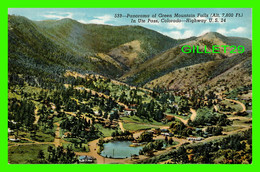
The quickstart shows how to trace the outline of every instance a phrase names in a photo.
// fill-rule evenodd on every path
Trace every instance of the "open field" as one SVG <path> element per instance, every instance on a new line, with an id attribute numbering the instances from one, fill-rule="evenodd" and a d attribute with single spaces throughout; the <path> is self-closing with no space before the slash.
<path id="1" fill-rule="evenodd" d="M 123 126 L 125 130 L 133 131 L 144 130 L 148 130 L 152 128 L 152 127 L 144 125 L 140 123 L 123 123 Z"/>
<path id="2" fill-rule="evenodd" d="M 37 144 L 33 145 L 16 146 L 9 148 L 8 153 L 8 157 L 9 163 L 16 164 L 26 164 L 37 163 L 38 158 L 37 157 L 40 150 L 42 150 L 43 151 L 45 156 L 47 156 L 47 148 L 50 146 L 55 146 L 53 145 L 46 145 Z"/>
<path id="3" fill-rule="evenodd" d="M 54 136 L 50 135 L 51 134 L 46 134 L 40 131 L 37 131 L 35 135 L 35 137 L 31 137 L 33 136 L 29 133 L 20 131 L 18 136 L 24 138 L 28 138 L 35 141 L 42 142 L 50 142 L 54 141 Z"/>
<path id="4" fill-rule="evenodd" d="M 121 117 L 120 119 L 124 121 L 125 123 L 129 122 L 136 123 L 141 123 L 145 125 L 153 125 L 162 126 L 166 126 L 168 125 L 161 122 L 156 121 L 152 119 L 148 120 L 146 119 L 142 119 L 136 116 L 129 116 L 127 117 Z"/>
<path id="5" fill-rule="evenodd" d="M 98 130 L 102 132 L 104 137 L 108 137 L 111 136 L 112 133 L 115 132 L 115 129 L 105 128 L 100 124 L 95 124 L 95 128 L 96 126 Z"/>

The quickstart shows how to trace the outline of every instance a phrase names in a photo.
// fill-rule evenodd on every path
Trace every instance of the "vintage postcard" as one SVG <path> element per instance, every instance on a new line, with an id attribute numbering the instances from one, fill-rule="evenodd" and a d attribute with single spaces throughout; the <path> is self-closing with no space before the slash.
<path id="1" fill-rule="evenodd" d="M 252 164 L 252 10 L 247 8 L 55 8 L 8 8 L 8 163 L 13 164 Z"/>

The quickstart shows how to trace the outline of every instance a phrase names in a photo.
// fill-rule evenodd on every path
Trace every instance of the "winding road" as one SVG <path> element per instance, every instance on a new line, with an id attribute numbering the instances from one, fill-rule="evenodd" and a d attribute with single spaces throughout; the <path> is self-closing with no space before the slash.
<path id="1" fill-rule="evenodd" d="M 239 104 L 242 108 L 243 109 L 239 111 L 238 112 L 242 113 L 246 111 L 246 106 L 241 102 L 236 100 L 230 99 L 224 98 L 226 99 L 222 99 L 225 100 Z M 231 112 L 226 112 L 220 111 L 218 107 L 215 105 L 213 106 L 216 111 L 220 113 L 228 115 L 231 114 L 235 115 L 237 112 L 238 111 Z"/>
<path id="2" fill-rule="evenodd" d="M 186 126 L 188 124 L 188 120 L 191 119 L 191 121 L 194 121 L 197 115 L 197 113 L 195 109 L 190 108 L 190 111 L 192 114 L 189 119 L 186 119 L 186 120 L 180 117 L 181 116 L 174 115 L 174 117 L 178 119 L 184 123 Z"/>
<path id="3" fill-rule="evenodd" d="M 227 99 L 227 97 L 225 100 L 231 101 L 240 105 L 241 105 L 242 109 L 240 112 L 242 112 L 246 111 L 246 106 L 242 103 L 239 101 L 231 99 Z"/>

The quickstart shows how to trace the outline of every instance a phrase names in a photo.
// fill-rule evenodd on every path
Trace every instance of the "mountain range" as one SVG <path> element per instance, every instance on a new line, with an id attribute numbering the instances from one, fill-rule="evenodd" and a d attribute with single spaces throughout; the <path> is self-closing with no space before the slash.
<path id="1" fill-rule="evenodd" d="M 187 39 L 174 39 L 152 30 L 139 26 L 116 26 L 92 24 L 83 24 L 71 19 L 37 21 L 33 21 L 21 16 L 8 15 L 8 49 L 9 73 L 23 71 L 28 74 L 34 72 L 43 73 L 47 76 L 53 79 L 51 76 L 63 76 L 66 70 L 70 70 L 82 73 L 90 73 L 103 75 L 107 77 L 125 82 L 131 85 L 144 86 L 148 88 L 162 87 L 166 89 L 181 90 L 191 87 L 204 88 L 204 87 L 229 86 L 233 88 L 244 85 L 250 84 L 252 79 L 252 42 L 250 39 L 238 37 L 227 37 L 216 32 L 210 32 L 198 37 L 191 37 Z M 236 53 L 234 54 L 229 53 L 230 47 L 226 53 L 212 54 L 204 54 L 194 53 L 186 54 L 181 51 L 182 45 L 198 46 L 202 47 L 206 46 L 210 48 L 213 45 L 233 45 L 237 46 L 242 45 L 245 47 L 245 52 L 241 54 Z"/>

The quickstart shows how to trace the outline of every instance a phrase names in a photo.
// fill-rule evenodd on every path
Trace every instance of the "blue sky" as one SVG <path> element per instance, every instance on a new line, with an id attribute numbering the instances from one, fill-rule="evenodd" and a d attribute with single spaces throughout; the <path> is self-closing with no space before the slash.
<path id="1" fill-rule="evenodd" d="M 229 36 L 236 36 L 243 37 L 252 38 L 252 16 L 251 9 L 245 8 L 200 8 L 202 9 L 194 8 L 126 8 L 29 8 L 9 8 L 8 14 L 13 14 L 17 15 L 24 16 L 32 20 L 59 20 L 65 18 L 70 18 L 78 21 L 85 24 L 89 23 L 104 24 L 112 25 L 116 26 L 123 25 L 140 25 L 151 29 L 176 39 L 187 38 L 193 36 L 199 36 L 208 32 L 218 32 L 224 35 Z M 175 13 L 186 14 L 194 14 L 196 15 L 195 19 L 209 19 L 210 17 L 197 16 L 198 13 L 202 14 L 205 13 L 207 14 L 218 13 L 221 15 L 224 13 L 233 13 L 234 15 L 237 13 L 243 14 L 243 17 L 230 17 L 226 18 L 226 22 L 212 23 L 207 22 L 205 23 L 188 23 L 184 22 L 178 23 L 134 23 L 136 24 L 130 22 L 131 18 L 114 18 L 115 14 L 121 14 L 125 15 L 129 14 L 134 15 L 139 14 L 137 15 L 143 14 L 152 16 L 153 14 L 157 14 L 157 18 L 151 18 L 160 20 L 163 19 L 158 17 L 159 13 L 164 14 L 170 14 L 174 15 Z M 182 18 L 178 18 L 185 20 L 186 17 Z M 217 19 L 221 20 L 222 16 Z M 176 18 L 169 18 L 172 19 L 178 19 Z M 214 16 L 212 20 L 215 20 Z"/>

